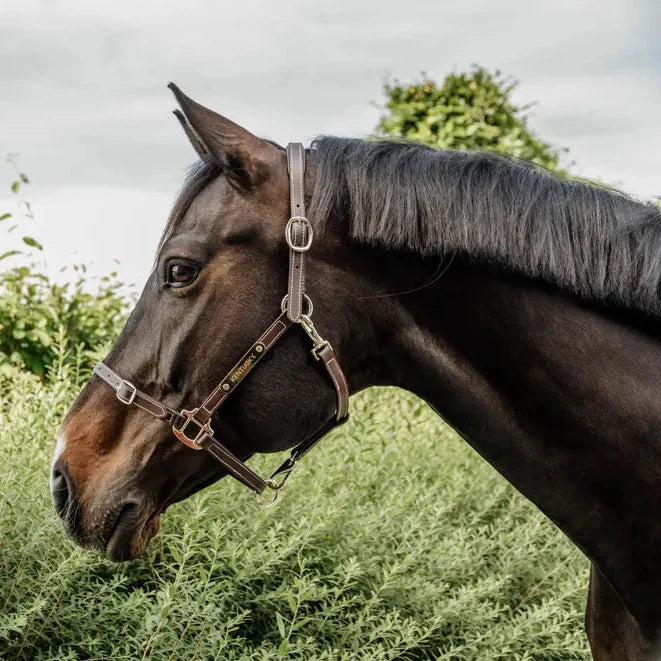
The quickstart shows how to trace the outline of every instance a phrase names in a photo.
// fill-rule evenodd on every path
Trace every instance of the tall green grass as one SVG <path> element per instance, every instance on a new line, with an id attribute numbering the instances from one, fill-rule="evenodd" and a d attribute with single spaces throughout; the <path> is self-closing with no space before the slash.
<path id="1" fill-rule="evenodd" d="M 29 375 L 19 373 L 3 387 L 0 417 L 0 657 L 11 659 L 230 659 L 238 661 L 276 659 L 345 659 L 568 660 L 589 658 L 582 625 L 588 563 L 555 528 L 447 428 L 422 402 L 402 391 L 383 389 L 364 393 L 353 399 L 353 420 L 324 441 L 293 475 L 276 508 L 261 510 L 244 487 L 227 479 L 167 511 L 161 533 L 144 556 L 129 564 L 117 565 L 74 547 L 65 536 L 49 501 L 48 464 L 56 430 L 77 386 L 63 373 L 43 384 Z M 264 470 L 278 463 L 276 457 L 264 457 L 254 463 Z"/>

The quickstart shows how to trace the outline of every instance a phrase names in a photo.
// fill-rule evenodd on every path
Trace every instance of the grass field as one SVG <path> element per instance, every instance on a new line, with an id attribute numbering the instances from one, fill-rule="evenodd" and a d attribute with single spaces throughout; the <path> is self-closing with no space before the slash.
<path id="1" fill-rule="evenodd" d="M 49 501 L 47 473 L 55 432 L 76 388 L 63 374 L 45 386 L 25 373 L 4 385 L 0 415 L 0 659 L 334 659 L 572 660 L 589 658 L 582 626 L 588 564 L 563 536 L 416 398 L 397 390 L 374 390 L 353 398 L 353 419 L 307 457 L 275 509 L 261 510 L 244 488 L 227 479 L 167 511 L 161 533 L 144 556 L 130 564 L 116 565 L 74 547 L 64 535 Z M 265 469 L 278 463 L 274 456 L 254 462 Z"/>

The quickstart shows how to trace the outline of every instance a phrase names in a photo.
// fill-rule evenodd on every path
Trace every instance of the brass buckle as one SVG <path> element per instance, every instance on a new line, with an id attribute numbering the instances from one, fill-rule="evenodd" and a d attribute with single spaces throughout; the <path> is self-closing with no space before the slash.
<path id="1" fill-rule="evenodd" d="M 181 410 L 180 415 L 187 418 L 179 428 L 173 423 L 172 430 L 174 434 L 183 444 L 198 451 L 204 448 L 200 445 L 200 441 L 204 435 L 213 436 L 213 431 L 209 422 L 202 424 L 195 416 L 199 409 L 197 408 L 191 410 Z M 185 431 L 191 423 L 196 426 L 197 431 L 194 437 L 187 435 Z"/>

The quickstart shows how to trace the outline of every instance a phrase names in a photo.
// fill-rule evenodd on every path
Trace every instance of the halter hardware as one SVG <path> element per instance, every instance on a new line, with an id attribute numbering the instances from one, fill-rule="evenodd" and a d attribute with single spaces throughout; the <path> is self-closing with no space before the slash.
<path id="1" fill-rule="evenodd" d="M 303 216 L 292 216 L 287 223 L 285 230 L 285 237 L 287 244 L 292 251 L 302 253 L 307 252 L 311 246 L 313 238 L 313 229 L 308 219 Z M 306 242 L 302 245 L 297 245 L 295 235 L 291 234 L 296 224 L 302 224 L 305 228 Z"/>
<path id="2" fill-rule="evenodd" d="M 116 390 L 116 395 L 117 399 L 126 405 L 130 405 L 134 402 L 137 392 L 136 386 L 129 381 L 124 379 L 122 379 Z M 128 389 L 129 393 L 128 397 L 123 396 L 123 389 Z"/>
<path id="3" fill-rule="evenodd" d="M 302 314 L 299 322 L 302 327 L 313 343 L 313 347 L 311 350 L 312 355 L 314 356 L 315 360 L 320 360 L 320 352 L 324 347 L 329 346 L 329 342 L 321 337 L 317 331 L 309 315 Z"/>
<path id="4" fill-rule="evenodd" d="M 304 177 L 305 167 L 305 151 L 301 143 L 289 143 L 286 150 L 290 185 L 291 217 L 285 227 L 285 239 L 289 249 L 289 275 L 288 290 L 281 301 L 281 313 L 224 377 L 199 407 L 177 411 L 145 394 L 129 381 L 124 379 L 102 362 L 96 365 L 93 372 L 114 389 L 117 399 L 127 406 L 134 405 L 170 424 L 175 437 L 189 448 L 208 451 L 234 477 L 257 494 L 262 494 L 267 488 L 273 492 L 272 505 L 300 459 L 328 432 L 348 419 L 348 388 L 345 377 L 330 343 L 319 334 L 312 320 L 313 304 L 305 289 L 305 253 L 312 247 L 313 227 L 305 215 Z M 210 425 L 212 417 L 225 400 L 277 342 L 294 325 L 300 325 L 313 343 L 311 352 L 315 359 L 323 364 L 336 391 L 337 406 L 335 415 L 311 438 L 297 445 L 286 460 L 267 478 L 262 478 L 217 439 Z M 304 303 L 308 310 L 303 311 Z"/>
<path id="5" fill-rule="evenodd" d="M 212 437 L 214 433 L 208 421 L 202 424 L 195 416 L 200 409 L 196 408 L 191 410 L 183 409 L 179 415 L 183 420 L 181 426 L 177 427 L 177 420 L 172 424 L 172 430 L 175 436 L 183 443 L 189 447 L 196 450 L 202 450 L 203 446 L 200 443 L 205 434 Z M 185 433 L 185 430 L 192 424 L 196 425 L 198 431 L 194 439 Z"/>

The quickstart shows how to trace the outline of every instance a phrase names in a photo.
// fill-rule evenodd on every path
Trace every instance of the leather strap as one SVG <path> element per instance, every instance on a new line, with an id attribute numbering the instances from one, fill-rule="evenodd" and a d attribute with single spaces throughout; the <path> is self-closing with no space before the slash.
<path id="1" fill-rule="evenodd" d="M 302 143 L 289 143 L 286 149 L 290 184 L 290 205 L 291 217 L 286 228 L 286 239 L 289 246 L 289 271 L 287 301 L 287 310 L 288 318 L 293 322 L 299 322 L 303 313 L 303 301 L 305 290 L 305 252 L 310 249 L 312 238 L 312 228 L 305 215 L 304 179 L 305 173 L 305 151 Z"/>
<path id="2" fill-rule="evenodd" d="M 211 419 L 214 413 L 227 397 L 261 360 L 275 343 L 292 325 L 286 312 L 283 312 L 244 354 L 198 409 L 196 417 L 200 422 L 204 423 Z"/>
<path id="3" fill-rule="evenodd" d="M 337 405 L 337 409 L 335 419 L 336 423 L 340 424 L 348 419 L 349 394 L 348 387 L 345 376 L 338 362 L 334 351 L 330 343 L 327 342 L 317 349 L 313 349 L 313 353 L 322 361 L 334 385 L 336 391 Z"/>
<path id="4" fill-rule="evenodd" d="M 247 487 L 259 494 L 263 493 L 270 485 L 267 480 L 265 480 L 255 472 L 246 464 L 225 447 L 223 444 L 212 436 L 205 435 L 199 445 L 203 448 L 217 460 L 229 473 Z"/>
<path id="5" fill-rule="evenodd" d="M 136 388 L 129 382 L 123 379 L 105 364 L 101 362 L 94 367 L 93 372 L 114 389 L 119 400 L 123 403 L 129 405 L 135 405 L 160 419 L 172 424 L 174 431 L 178 424 L 180 429 L 191 422 L 189 418 L 158 402 Z M 211 435 L 202 432 L 200 440 L 196 440 L 196 445 L 185 443 L 190 447 L 206 450 L 220 462 L 230 474 L 245 485 L 260 494 L 270 485 L 231 452 L 219 441 Z"/>
<path id="6" fill-rule="evenodd" d="M 146 411 L 152 415 L 165 421 L 171 424 L 178 417 L 179 413 L 141 391 L 136 388 L 131 382 L 124 379 L 117 374 L 102 362 L 99 362 L 93 369 L 93 373 L 98 376 L 115 390 L 118 399 L 123 403 L 128 405 L 132 404 Z"/>
<path id="7" fill-rule="evenodd" d="M 171 424 L 173 432 L 181 442 L 194 449 L 205 449 L 235 478 L 258 494 L 269 488 L 275 492 L 282 487 L 298 459 L 304 456 L 330 429 L 348 420 L 349 391 L 345 377 L 330 343 L 319 335 L 311 319 L 312 303 L 305 293 L 305 254 L 312 244 L 313 229 L 305 215 L 304 185 L 305 163 L 305 151 L 301 143 L 290 143 L 287 148 L 287 156 L 290 184 L 291 217 L 286 226 L 286 240 L 289 247 L 289 268 L 288 291 L 283 301 L 283 311 L 239 360 L 198 408 L 178 412 L 137 389 L 132 383 L 124 379 L 102 362 L 96 365 L 93 372 L 114 389 L 118 400 L 127 405 L 135 405 L 154 416 Z M 286 461 L 267 479 L 262 478 L 214 437 L 210 422 L 214 414 L 226 399 L 295 322 L 302 327 L 313 342 L 312 355 L 322 362 L 335 388 L 337 403 L 336 414 L 314 436 L 295 447 Z M 304 298 L 309 306 L 307 312 L 303 311 Z M 275 479 L 281 476 L 280 483 Z"/>

